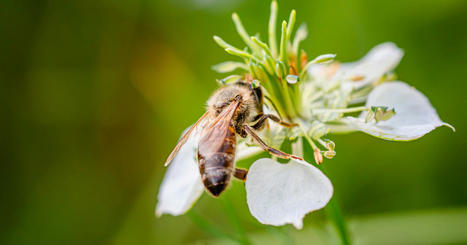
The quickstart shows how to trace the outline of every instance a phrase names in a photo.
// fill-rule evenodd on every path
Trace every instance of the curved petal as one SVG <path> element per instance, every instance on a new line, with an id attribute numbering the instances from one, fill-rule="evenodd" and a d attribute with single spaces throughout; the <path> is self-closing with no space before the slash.
<path id="1" fill-rule="evenodd" d="M 293 160 L 286 164 L 281 164 L 269 158 L 263 158 L 254 162 L 249 171 L 245 185 L 247 194 L 247 201 L 251 214 L 262 223 L 265 224 L 278 226 L 286 224 L 293 224 L 297 229 L 301 229 L 303 225 L 302 220 L 307 213 L 323 208 L 329 201 L 333 193 L 333 188 L 329 179 L 318 169 L 310 164 L 303 161 L 297 161 Z"/>
<path id="2" fill-rule="evenodd" d="M 182 147 L 169 166 L 159 190 L 158 197 L 158 202 L 156 208 L 156 215 L 159 216 L 165 213 L 173 215 L 180 215 L 189 210 L 198 199 L 203 192 L 204 189 L 199 172 L 198 165 L 196 159 L 196 149 L 199 139 L 200 130 L 197 132 L 193 132 L 193 134 Z"/>
<path id="3" fill-rule="evenodd" d="M 401 82 L 388 82 L 376 87 L 369 95 L 366 106 L 387 106 L 395 109 L 395 115 L 390 119 L 386 121 L 373 122 L 365 123 L 366 112 L 362 113 L 359 118 L 347 118 L 349 122 L 355 126 L 359 130 L 377 137 L 388 140 L 401 141 L 405 141 L 417 139 L 428 133 L 437 127 L 445 125 L 446 126 L 453 127 L 441 121 L 436 111 L 425 96 L 419 91 L 405 83 Z"/>
<path id="4" fill-rule="evenodd" d="M 363 86 L 376 80 L 380 78 L 384 74 L 393 70 L 399 63 L 403 56 L 403 50 L 397 47 L 394 43 L 388 42 L 377 45 L 371 49 L 363 58 L 356 62 L 350 63 L 346 63 L 342 64 L 341 69 L 342 76 L 347 79 L 355 77 L 361 77 L 364 79 L 354 82 L 350 82 L 357 88 Z"/>
<path id="5" fill-rule="evenodd" d="M 393 70 L 399 63 L 403 55 L 403 50 L 397 47 L 394 43 L 386 42 L 373 47 L 364 57 L 357 61 L 348 63 L 344 63 L 337 65 L 339 63 L 323 64 L 312 65 L 309 71 L 310 75 L 316 79 L 318 83 L 329 84 L 329 80 L 337 82 L 341 80 L 346 81 L 354 87 L 357 88 L 361 87 L 378 79 L 384 74 Z M 361 81 L 349 81 L 357 77 L 361 77 Z"/>

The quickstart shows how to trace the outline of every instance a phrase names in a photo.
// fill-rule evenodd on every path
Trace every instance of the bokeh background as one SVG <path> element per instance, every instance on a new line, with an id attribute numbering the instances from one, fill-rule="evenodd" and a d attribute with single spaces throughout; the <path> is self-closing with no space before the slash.
<path id="1" fill-rule="evenodd" d="M 154 218 L 157 191 L 164 173 L 163 161 L 176 143 L 180 133 L 203 113 L 205 101 L 216 87 L 215 79 L 223 77 L 211 70 L 210 66 L 231 58 L 211 40 L 215 34 L 236 45 L 243 46 L 231 21 L 231 12 L 238 12 L 251 35 L 259 31 L 265 38 L 270 1 L 222 0 L 123 0 L 117 1 L 3 0 L 0 6 L 0 39 L 1 163 L 1 217 L 0 244 L 214 244 L 223 242 L 202 228 L 193 215 L 198 214 L 215 223 L 221 229 L 236 233 L 225 211 L 230 203 L 245 231 L 254 239 L 288 244 L 309 241 L 325 242 L 330 232 L 322 211 L 306 216 L 304 230 L 298 232 L 290 226 L 275 228 L 262 226 L 249 214 L 242 184 L 236 181 L 220 201 L 204 195 L 189 216 Z M 466 99 L 467 83 L 467 0 L 383 0 L 283 1 L 279 2 L 279 19 L 286 19 L 291 9 L 297 9 L 297 24 L 307 22 L 310 34 L 304 46 L 310 56 L 335 52 L 339 61 L 352 61 L 361 57 L 374 45 L 391 40 L 405 50 L 405 56 L 396 70 L 400 79 L 413 85 L 429 97 L 442 119 L 456 127 L 456 133 L 447 128 L 440 128 L 419 140 L 407 143 L 388 142 L 358 133 L 332 137 L 337 145 L 337 157 L 325 163 L 342 207 L 357 239 L 364 243 L 440 243 L 467 244 L 467 167 L 466 162 L 467 133 Z"/>

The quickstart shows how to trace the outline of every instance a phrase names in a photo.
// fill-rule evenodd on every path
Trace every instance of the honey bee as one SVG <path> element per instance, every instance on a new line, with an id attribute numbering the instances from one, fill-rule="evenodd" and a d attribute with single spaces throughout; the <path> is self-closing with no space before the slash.
<path id="1" fill-rule="evenodd" d="M 206 190 L 216 198 L 227 188 L 232 176 L 243 181 L 246 181 L 247 170 L 234 167 L 236 140 L 237 135 L 245 139 L 249 134 L 255 142 L 264 150 L 275 156 L 286 159 L 302 159 L 296 156 L 282 152 L 267 145 L 254 131 L 263 129 L 268 118 L 285 127 L 292 127 L 297 125 L 295 124 L 283 122 L 280 118 L 272 114 L 263 114 L 263 95 L 261 87 L 253 88 L 252 84 L 246 80 L 240 80 L 217 89 L 207 102 L 207 111 L 182 137 L 165 162 L 165 167 L 169 164 L 181 148 L 186 142 L 194 130 L 201 130 L 200 136 L 197 149 L 197 159 L 201 178 Z"/>

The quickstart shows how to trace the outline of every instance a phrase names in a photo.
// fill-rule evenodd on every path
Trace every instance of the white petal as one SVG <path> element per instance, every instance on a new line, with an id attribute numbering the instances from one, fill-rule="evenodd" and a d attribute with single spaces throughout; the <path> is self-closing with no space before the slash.
<path id="1" fill-rule="evenodd" d="M 341 69 L 342 76 L 346 79 L 358 76 L 362 76 L 364 78 L 361 81 L 351 82 L 357 88 L 374 81 L 380 78 L 384 74 L 393 70 L 399 63 L 403 56 L 403 50 L 397 47 L 394 43 L 387 42 L 378 45 L 373 48 L 360 60 L 356 62 L 350 63 L 346 63 L 342 64 Z"/>
<path id="2" fill-rule="evenodd" d="M 386 121 L 381 121 L 377 123 L 373 122 L 365 123 L 366 112 L 362 113 L 359 118 L 347 118 L 357 129 L 377 137 L 389 140 L 404 141 L 413 140 L 419 138 L 428 133 L 437 127 L 442 126 L 451 126 L 441 121 L 436 111 L 425 96 L 414 88 L 403 82 L 388 82 L 376 87 L 369 95 L 366 106 L 387 106 L 395 109 L 396 114 L 390 119 Z"/>
<path id="3" fill-rule="evenodd" d="M 334 69 L 331 67 L 336 64 L 324 65 L 318 64 L 312 66 L 309 70 L 310 75 L 316 79 L 318 84 L 323 84 L 323 86 L 330 83 L 329 80 L 337 82 L 342 80 L 346 81 L 352 78 L 359 77 L 363 77 L 363 79 L 359 81 L 352 81 L 346 82 L 357 88 L 361 87 L 378 79 L 384 74 L 393 70 L 399 63 L 403 55 L 403 51 L 394 44 L 395 43 L 387 42 L 378 45 L 373 48 L 361 59 L 359 61 L 347 63 L 342 63 L 335 72 L 330 72 Z"/>
<path id="4" fill-rule="evenodd" d="M 194 132 L 182 147 L 169 166 L 159 190 L 158 197 L 158 202 L 156 208 L 156 215 L 159 216 L 165 213 L 173 215 L 181 215 L 188 211 L 198 199 L 203 192 L 204 188 L 200 176 L 195 154 L 196 154 L 196 149 L 199 139 L 199 132 Z"/>
<path id="5" fill-rule="evenodd" d="M 305 162 L 291 161 L 286 164 L 281 164 L 271 159 L 265 158 L 258 160 L 250 167 L 246 182 L 247 201 L 251 214 L 262 223 L 265 224 L 278 226 L 286 224 L 293 224 L 296 228 L 301 229 L 303 225 L 302 220 L 307 213 L 323 208 L 329 201 L 333 193 L 333 188 L 329 179 L 317 168 Z"/>

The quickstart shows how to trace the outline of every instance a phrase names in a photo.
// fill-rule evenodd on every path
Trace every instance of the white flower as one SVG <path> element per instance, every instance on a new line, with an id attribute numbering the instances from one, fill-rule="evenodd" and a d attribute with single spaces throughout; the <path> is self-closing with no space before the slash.
<path id="1" fill-rule="evenodd" d="M 301 155 L 301 137 L 306 137 L 315 150 L 315 158 L 318 164 L 322 161 L 322 152 L 327 159 L 335 156 L 335 144 L 331 141 L 322 139 L 326 134 L 341 131 L 361 131 L 386 140 L 404 141 L 417 139 L 440 126 L 450 126 L 441 120 L 427 98 L 421 92 L 400 81 L 384 81 L 384 75 L 392 71 L 399 62 L 403 53 L 394 43 L 385 43 L 377 46 L 358 62 L 337 65 L 333 63 L 312 65 L 309 71 L 312 79 L 302 82 L 302 119 L 293 119 L 301 126 L 289 131 L 274 123 L 270 123 L 268 129 L 261 132 L 261 137 L 274 147 L 279 147 L 286 138 L 298 138 L 300 146 L 293 144 L 294 152 Z M 324 207 L 332 197 L 333 189 L 331 182 L 319 169 L 304 161 L 293 160 L 284 165 L 266 157 L 255 161 L 250 167 L 245 184 L 248 206 L 252 215 L 264 224 L 277 225 L 292 224 L 300 230 L 305 214 Z M 180 215 L 188 211 L 200 197 L 204 189 L 200 176 L 196 156 L 196 152 L 199 136 L 202 130 L 198 128 L 174 158 L 165 176 L 160 188 L 156 210 L 157 215 L 167 214 Z M 238 142 L 236 156 L 237 160 L 251 157 L 264 151 L 247 139 Z M 343 116 L 346 112 L 362 111 L 359 117 Z M 366 101 L 365 107 L 348 107 L 350 104 L 362 102 Z M 320 150 L 318 146 L 314 145 L 314 141 L 318 142 L 326 151 Z M 265 106 L 264 112 L 274 113 Z M 373 109 L 378 113 L 368 115 Z"/>
<path id="2" fill-rule="evenodd" d="M 421 92 L 400 81 L 383 81 L 382 77 L 393 70 L 402 57 L 402 51 L 391 43 L 384 43 L 375 47 L 361 60 L 353 63 L 337 65 L 333 64 L 311 66 L 310 71 L 311 79 L 302 84 L 302 119 L 293 119 L 301 126 L 289 131 L 274 123 L 270 123 L 268 129 L 261 132 L 261 136 L 273 147 L 279 147 L 287 137 L 299 139 L 300 147 L 294 146 L 294 153 L 301 151 L 301 137 L 306 137 L 315 150 L 315 158 L 318 164 L 322 161 L 322 152 L 327 159 L 335 156 L 335 144 L 331 141 L 322 139 L 326 134 L 335 132 L 336 126 L 341 130 L 348 131 L 358 130 L 383 139 L 399 141 L 413 140 L 421 137 L 439 126 L 450 126 L 441 120 L 427 98 Z M 264 224 L 275 225 L 293 224 L 298 229 L 302 228 L 302 220 L 307 213 L 323 208 L 329 201 L 333 193 L 332 183 L 319 169 L 304 161 L 293 160 L 284 165 L 266 157 L 255 161 L 250 167 L 245 184 L 248 206 L 252 215 Z M 196 149 L 202 129 L 198 128 L 174 158 L 165 176 L 159 191 L 156 213 L 160 215 L 166 213 L 174 215 L 181 215 L 188 211 L 200 197 L 204 188 L 201 181 L 196 156 Z M 238 143 L 236 152 L 237 160 L 253 156 L 259 153 L 263 150 L 247 139 Z M 363 111 L 358 117 L 343 116 L 346 112 Z M 364 107 L 347 107 L 353 103 L 359 103 L 362 99 L 367 102 Z M 321 151 L 314 141 L 318 142 L 326 151 Z M 274 113 L 265 107 L 265 112 Z"/>
<path id="3" fill-rule="evenodd" d="M 235 13 L 233 19 L 238 32 L 247 45 L 246 49 L 235 47 L 214 35 L 214 41 L 228 53 L 241 58 L 245 63 L 234 61 L 225 62 L 213 67 L 217 71 L 227 73 L 240 69 L 246 71 L 245 75 L 231 74 L 218 82 L 224 85 L 243 79 L 242 84 L 248 83 L 249 87 L 255 89 L 261 86 L 264 97 L 264 113 L 277 115 L 275 121 L 284 120 L 288 123 L 280 123 L 292 129 L 288 129 L 271 122 L 259 135 L 272 147 L 278 149 L 286 139 L 292 141 L 293 154 L 302 155 L 302 140 L 306 139 L 312 148 L 316 163 L 321 164 L 324 158 L 332 158 L 336 155 L 334 142 L 326 138 L 331 133 L 354 131 L 361 131 L 383 139 L 399 141 L 413 140 L 421 137 L 439 126 L 450 126 L 442 121 L 429 101 L 422 93 L 402 82 L 395 82 L 391 72 L 399 64 L 404 52 L 394 44 L 389 42 L 375 46 L 359 61 L 348 63 L 333 62 L 334 54 L 322 55 L 308 62 L 304 52 L 299 52 L 299 43 L 307 36 L 306 26 L 300 27 L 293 40 L 291 39 L 295 22 L 295 11 L 292 11 L 288 22 L 282 22 L 280 47 L 277 47 L 275 34 L 276 26 L 277 4 L 274 0 L 271 5 L 271 18 L 269 24 L 269 44 L 264 43 L 258 36 L 250 37 Z M 245 186 L 247 197 L 247 204 L 252 215 L 261 223 L 276 226 L 291 224 L 300 230 L 303 225 L 303 219 L 307 213 L 323 208 L 333 196 L 333 187 L 329 179 L 317 168 L 303 160 L 292 160 L 283 165 L 272 159 L 264 158 L 256 161 L 252 164 L 246 176 Z M 204 127 L 202 123 L 195 127 L 192 135 L 173 159 L 169 157 L 172 161 L 159 190 L 156 215 L 166 214 L 181 215 L 188 211 L 200 197 L 204 189 L 199 172 L 196 154 L 199 140 Z M 238 142 L 236 150 L 236 160 L 252 157 L 263 150 L 247 138 Z M 353 117 L 346 114 L 360 112 L 359 117 Z M 265 148 L 261 140 L 257 141 Z M 274 108 L 273 112 L 267 108 Z"/>

